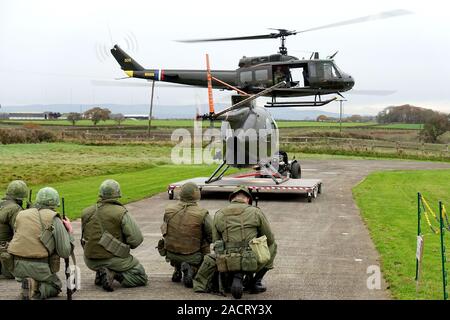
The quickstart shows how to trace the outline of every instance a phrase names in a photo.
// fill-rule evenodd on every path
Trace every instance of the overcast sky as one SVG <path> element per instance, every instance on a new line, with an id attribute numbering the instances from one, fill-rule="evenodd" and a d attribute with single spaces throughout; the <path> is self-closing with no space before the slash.
<path id="1" fill-rule="evenodd" d="M 450 112 L 450 65 L 448 59 L 450 51 L 450 5 L 445 1 L 430 0 L 426 1 L 281 1 L 206 1 L 112 1 L 0 0 L 0 104 L 6 105 L 73 103 L 77 105 L 110 103 L 125 104 L 145 104 L 149 102 L 149 90 L 145 88 L 111 87 L 93 86 L 92 80 L 110 80 L 124 76 L 116 62 L 109 53 L 111 42 L 118 43 L 132 55 L 139 63 L 148 68 L 204 68 L 204 53 L 209 52 L 212 69 L 236 69 L 238 61 L 243 55 L 250 56 L 276 53 L 279 45 L 278 40 L 186 44 L 172 41 L 178 39 L 236 36 L 267 33 L 269 27 L 301 30 L 334 22 L 396 9 L 410 10 L 415 14 L 349 26 L 316 31 L 287 38 L 288 53 L 301 58 L 310 56 L 309 51 L 319 51 L 323 57 L 340 50 L 334 61 L 340 68 L 353 76 L 356 81 L 355 90 L 397 90 L 395 94 L 383 97 L 346 94 L 345 113 L 375 114 L 385 106 L 406 103 Z M 156 100 L 157 105 L 207 103 L 206 90 L 158 88 Z M 223 93 L 217 92 L 215 96 L 217 101 L 228 101 Z M 322 109 L 335 112 L 339 109 L 335 103 Z"/>

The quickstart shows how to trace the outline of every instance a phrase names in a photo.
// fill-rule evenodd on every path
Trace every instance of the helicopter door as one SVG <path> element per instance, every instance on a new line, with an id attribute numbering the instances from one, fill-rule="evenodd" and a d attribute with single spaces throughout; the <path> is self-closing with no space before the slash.
<path id="1" fill-rule="evenodd" d="M 290 68 L 291 78 L 291 87 L 305 87 L 305 82 L 306 68 L 302 67 L 297 67 L 293 68 Z"/>

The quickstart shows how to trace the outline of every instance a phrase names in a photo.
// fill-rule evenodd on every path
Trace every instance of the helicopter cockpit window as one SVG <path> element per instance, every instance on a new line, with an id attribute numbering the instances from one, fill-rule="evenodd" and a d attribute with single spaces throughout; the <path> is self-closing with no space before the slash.
<path id="1" fill-rule="evenodd" d="M 244 71 L 246 72 L 241 72 L 240 75 L 240 80 L 242 83 L 251 82 L 253 77 L 252 76 L 252 71 Z"/>
<path id="2" fill-rule="evenodd" d="M 326 79 L 330 79 L 339 78 L 340 76 L 339 72 L 337 70 L 334 65 L 330 62 L 321 62 L 314 65 L 310 66 L 310 75 L 313 77 L 322 77 Z"/>
<path id="3" fill-rule="evenodd" d="M 268 70 L 266 69 L 262 70 L 256 70 L 255 73 L 255 80 L 258 81 L 267 81 L 268 79 Z"/>

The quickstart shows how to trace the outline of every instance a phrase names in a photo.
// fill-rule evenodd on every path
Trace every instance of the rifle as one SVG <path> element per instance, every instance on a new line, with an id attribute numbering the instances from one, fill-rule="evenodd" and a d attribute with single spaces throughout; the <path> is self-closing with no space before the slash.
<path id="1" fill-rule="evenodd" d="M 28 203 L 26 205 L 26 209 L 29 209 L 31 207 L 32 203 L 32 189 L 30 189 L 29 192 Z"/>
<path id="2" fill-rule="evenodd" d="M 69 288 L 71 287 L 70 279 L 71 275 L 70 266 L 70 262 L 69 258 L 64 258 L 65 266 L 66 286 L 67 287 L 66 292 L 67 296 L 67 300 L 72 300 L 72 295 L 76 290 L 76 285 L 73 289 Z M 67 219 L 66 218 L 65 213 L 65 204 L 64 197 L 60 200 L 62 200 L 62 210 L 63 220 Z M 73 252 L 72 254 L 72 260 L 73 258 L 75 264 L 75 258 Z"/>

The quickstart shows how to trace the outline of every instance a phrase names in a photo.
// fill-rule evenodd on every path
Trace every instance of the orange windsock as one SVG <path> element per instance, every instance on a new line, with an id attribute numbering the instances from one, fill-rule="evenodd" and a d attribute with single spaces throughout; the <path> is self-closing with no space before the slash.
<path id="1" fill-rule="evenodd" d="M 210 114 L 214 114 L 215 113 L 214 109 L 214 105 L 212 87 L 212 79 L 210 69 L 209 56 L 210 55 L 206 54 L 206 63 L 207 71 L 206 69 L 207 75 L 207 80 L 208 94 L 209 110 Z"/>

